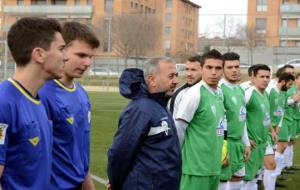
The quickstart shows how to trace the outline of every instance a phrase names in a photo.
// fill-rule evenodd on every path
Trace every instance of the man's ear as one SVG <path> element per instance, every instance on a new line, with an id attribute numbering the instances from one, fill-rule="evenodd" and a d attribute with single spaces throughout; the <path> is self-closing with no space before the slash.
<path id="1" fill-rule="evenodd" d="M 35 62 L 39 63 L 43 63 L 44 62 L 45 54 L 45 50 L 43 48 L 37 47 L 35 48 L 33 48 L 31 56 L 32 56 L 31 59 Z"/>
<path id="2" fill-rule="evenodd" d="M 154 75 L 150 74 L 147 76 L 148 84 L 149 85 L 152 87 L 156 87 L 156 79 Z"/>

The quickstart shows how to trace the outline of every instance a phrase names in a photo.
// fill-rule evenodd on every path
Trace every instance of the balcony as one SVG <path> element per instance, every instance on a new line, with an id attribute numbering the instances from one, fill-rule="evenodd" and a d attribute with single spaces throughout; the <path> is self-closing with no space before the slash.
<path id="1" fill-rule="evenodd" d="M 275 55 L 286 54 L 295 55 L 299 55 L 300 49 L 299 47 L 276 47 L 278 48 L 273 48 L 273 54 Z"/>
<path id="2" fill-rule="evenodd" d="M 296 28 L 295 26 L 295 28 L 281 27 L 279 29 L 279 36 L 282 37 L 290 37 L 288 38 L 295 37 L 300 37 L 300 28 Z"/>
<path id="3" fill-rule="evenodd" d="M 281 13 L 288 14 L 293 14 L 300 13 L 300 6 L 299 4 L 295 4 L 293 5 L 281 5 L 280 10 Z"/>
<path id="4" fill-rule="evenodd" d="M 9 15 L 23 16 L 34 15 L 52 15 L 56 16 L 57 15 L 68 16 L 74 18 L 78 18 L 76 17 L 83 18 L 92 18 L 93 8 L 91 5 L 70 6 L 62 5 L 32 5 L 30 6 L 4 6 L 3 12 Z"/>

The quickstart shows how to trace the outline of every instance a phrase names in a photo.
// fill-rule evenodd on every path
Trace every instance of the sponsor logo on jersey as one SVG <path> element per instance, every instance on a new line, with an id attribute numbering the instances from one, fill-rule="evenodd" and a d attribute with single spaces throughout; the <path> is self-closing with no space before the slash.
<path id="1" fill-rule="evenodd" d="M 263 124 L 265 127 L 269 127 L 271 123 L 270 116 L 271 115 L 267 112 L 265 115 L 265 120 L 264 118 Z"/>
<path id="2" fill-rule="evenodd" d="M 217 131 L 216 129 L 217 135 L 218 136 L 224 136 L 224 130 L 226 127 L 226 119 L 225 118 L 221 118 L 218 126 L 217 127 Z"/>
<path id="3" fill-rule="evenodd" d="M 243 105 L 240 109 L 239 116 L 239 120 L 241 121 L 245 121 L 246 119 L 246 109 Z"/>
<path id="4" fill-rule="evenodd" d="M 0 145 L 3 145 L 5 141 L 6 133 L 6 132 L 8 125 L 4 123 L 0 123 Z"/>
<path id="5" fill-rule="evenodd" d="M 38 144 L 40 139 L 39 139 L 38 135 L 37 137 L 34 137 L 29 139 L 30 143 L 34 146 L 38 146 L 36 145 Z"/>
<path id="6" fill-rule="evenodd" d="M 74 117 L 72 116 L 66 119 L 70 124 L 72 124 L 74 123 Z"/>

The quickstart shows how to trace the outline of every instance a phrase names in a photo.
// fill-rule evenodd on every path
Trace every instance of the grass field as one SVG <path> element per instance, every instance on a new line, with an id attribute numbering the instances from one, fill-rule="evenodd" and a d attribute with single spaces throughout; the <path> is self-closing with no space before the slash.
<path id="1" fill-rule="evenodd" d="M 106 175 L 107 165 L 107 151 L 112 141 L 113 136 L 116 130 L 118 122 L 118 119 L 124 107 L 127 105 L 128 101 L 117 93 L 90 92 L 92 93 L 89 93 L 92 105 L 92 125 L 91 136 L 92 140 L 91 145 L 91 173 L 102 178 L 107 179 L 107 173 Z M 288 185 L 288 188 L 283 188 L 286 190 L 296 190 L 300 189 L 300 170 L 296 174 L 287 176 L 293 180 L 285 183 L 283 183 Z M 295 164 L 300 166 L 300 152 L 299 150 L 300 146 L 298 145 L 295 149 Z M 96 182 L 95 182 L 97 190 L 103 190 L 106 188 L 104 186 Z M 298 140 L 298 144 L 300 144 L 300 140 Z"/>

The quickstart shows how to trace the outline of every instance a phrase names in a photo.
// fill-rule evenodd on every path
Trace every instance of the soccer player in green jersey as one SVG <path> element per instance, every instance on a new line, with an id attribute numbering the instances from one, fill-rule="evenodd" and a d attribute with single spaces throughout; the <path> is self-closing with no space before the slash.
<path id="1" fill-rule="evenodd" d="M 202 81 L 191 87 L 179 105 L 178 111 L 176 115 L 176 126 L 177 130 L 182 132 L 178 134 L 181 139 L 182 145 L 182 172 L 180 188 L 182 190 L 197 190 L 201 189 L 210 190 L 217 190 L 221 171 L 221 153 L 222 149 L 225 123 L 224 114 L 223 95 L 220 88 L 218 88 L 218 83 L 222 76 L 223 72 L 222 55 L 216 50 L 211 50 L 203 55 L 200 63 L 201 69 Z"/>
<path id="2" fill-rule="evenodd" d="M 246 111 L 247 109 L 246 119 L 246 123 L 248 131 L 248 135 L 250 142 L 252 148 L 250 157 L 246 165 L 246 173 L 244 178 L 245 184 L 243 190 L 257 190 L 257 181 L 256 177 L 258 172 L 262 168 L 268 135 L 270 127 L 270 110 L 268 98 L 265 90 L 267 87 L 270 80 L 270 68 L 266 65 L 261 65 L 256 66 L 253 70 L 253 76 L 252 81 L 253 85 L 245 91 Z"/>
<path id="3" fill-rule="evenodd" d="M 188 90 L 192 86 L 199 82 L 201 79 L 200 66 L 200 62 L 201 56 L 199 55 L 195 55 L 197 56 L 190 57 L 187 61 L 185 65 L 186 77 L 186 83 L 177 89 L 176 90 L 169 101 L 169 105 L 168 106 L 174 118 L 176 116 L 177 110 L 180 102 L 183 98 L 185 94 Z"/>
<path id="4" fill-rule="evenodd" d="M 240 66 L 239 55 L 233 52 L 223 54 L 223 58 L 224 78 L 219 82 L 219 86 L 222 90 L 224 97 L 224 103 L 227 122 L 227 136 L 229 159 L 229 164 L 222 167 L 221 179 L 221 183 L 219 185 L 219 190 L 225 189 L 230 190 L 234 190 L 243 188 L 243 178 L 245 174 L 245 161 L 249 160 L 250 152 L 250 144 L 247 131 L 246 124 L 246 111 L 244 97 L 244 92 L 240 86 L 236 83 L 239 81 L 240 71 Z M 228 184 L 223 181 L 230 181 Z"/>
<path id="5" fill-rule="evenodd" d="M 299 90 L 300 88 L 300 74 L 297 74 L 295 78 L 295 85 L 294 85 L 287 91 L 286 96 L 287 100 L 287 104 L 284 117 L 282 129 L 279 134 L 279 140 L 285 142 L 283 147 L 285 160 L 284 167 L 291 167 L 293 164 L 294 151 L 293 150 L 295 141 L 296 133 L 297 126 L 300 124 L 299 110 L 300 94 Z"/>
<path id="6" fill-rule="evenodd" d="M 282 73 L 278 78 L 274 86 L 269 85 L 265 92 L 267 92 L 270 105 L 271 128 L 270 129 L 271 132 L 269 137 L 264 159 L 264 176 L 263 180 L 264 186 L 266 190 L 271 190 L 275 189 L 276 176 L 281 173 L 283 158 L 283 154 L 277 151 L 276 151 L 274 156 L 273 146 L 277 141 L 277 134 L 281 127 L 283 118 L 285 103 L 285 94 L 284 92 L 288 90 L 292 85 L 294 81 L 294 76 L 288 73 Z"/>

